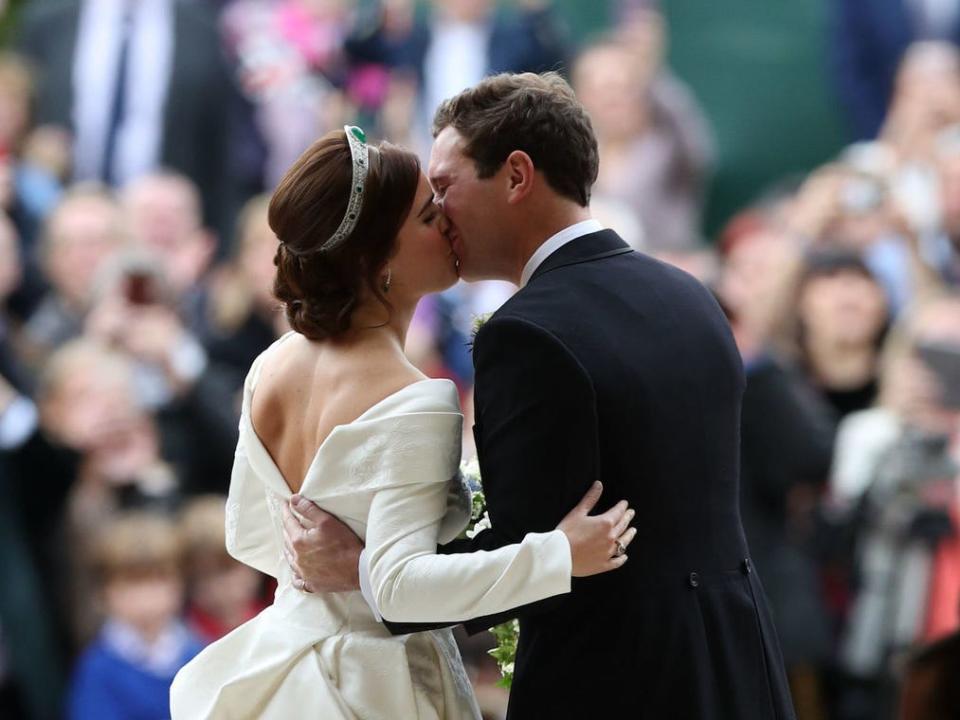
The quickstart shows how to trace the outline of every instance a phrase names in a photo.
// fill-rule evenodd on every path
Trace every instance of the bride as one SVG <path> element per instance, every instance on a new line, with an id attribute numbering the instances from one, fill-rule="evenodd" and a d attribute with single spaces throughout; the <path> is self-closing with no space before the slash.
<path id="1" fill-rule="evenodd" d="M 319 139 L 289 170 L 271 199 L 269 222 L 279 239 L 275 291 L 293 328 L 256 359 L 245 381 L 240 429 L 227 506 L 227 548 L 234 557 L 279 580 L 274 604 L 205 650 L 177 674 L 170 693 L 173 719 L 310 717 L 324 720 L 473 719 L 481 716 L 449 629 L 394 637 L 376 619 L 360 592 L 313 594 L 298 591 L 282 554 L 282 507 L 297 492 L 342 519 L 366 544 L 371 580 L 380 611 L 396 621 L 457 620 L 492 614 L 570 591 L 571 576 L 588 576 L 620 567 L 627 556 L 612 557 L 616 536 L 628 544 L 633 537 L 625 502 L 601 516 L 587 516 L 600 495 L 597 485 L 552 533 L 528 534 L 520 543 L 489 552 L 442 556 L 435 549 L 459 535 L 469 518 L 469 494 L 458 477 L 462 421 L 456 388 L 449 380 L 427 379 L 404 358 L 405 334 L 419 298 L 457 282 L 457 261 L 445 236 L 445 224 L 415 155 L 391 145 L 368 146 L 360 128 L 348 127 Z"/>

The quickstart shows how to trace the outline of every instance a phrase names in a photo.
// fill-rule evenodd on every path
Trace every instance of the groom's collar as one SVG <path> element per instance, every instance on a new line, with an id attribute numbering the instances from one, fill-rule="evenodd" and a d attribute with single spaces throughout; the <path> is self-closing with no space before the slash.
<path id="1" fill-rule="evenodd" d="M 525 286 L 541 265 L 553 254 L 562 247 L 580 237 L 601 231 L 603 227 L 597 220 L 589 219 L 569 226 L 547 239 L 532 255 L 523 269 L 521 276 L 520 287 Z"/>
<path id="2" fill-rule="evenodd" d="M 602 228 L 598 231 L 577 237 L 577 242 L 568 242 L 544 259 L 531 275 L 528 282 L 532 281 L 546 273 L 558 268 L 581 263 L 613 255 L 632 252 L 632 248 L 613 230 Z"/>

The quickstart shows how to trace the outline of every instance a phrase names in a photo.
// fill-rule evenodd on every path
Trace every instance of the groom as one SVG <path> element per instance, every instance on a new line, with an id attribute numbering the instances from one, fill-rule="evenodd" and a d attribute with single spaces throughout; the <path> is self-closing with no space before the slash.
<path id="1" fill-rule="evenodd" d="M 461 619 L 473 633 L 513 617 L 520 618 L 521 632 L 509 708 L 511 719 L 771 720 L 794 718 L 773 623 L 745 542 L 738 509 L 739 423 L 744 379 L 739 355 L 724 317 L 706 288 L 685 273 L 638 253 L 590 217 L 589 201 L 598 166 L 597 146 L 589 118 L 567 84 L 558 75 L 493 76 L 443 104 L 436 114 L 429 176 L 438 202 L 451 221 L 450 237 L 465 280 L 506 279 L 522 288 L 479 331 L 474 341 L 476 441 L 492 529 L 439 550 L 454 553 L 496 548 L 554 528 L 595 479 L 603 480 L 606 505 L 624 497 L 637 512 L 638 535 L 623 569 L 573 582 L 572 592 L 495 617 Z M 305 500 L 293 498 L 303 525 L 286 512 L 287 543 L 292 565 L 307 591 L 357 590 L 360 543 L 343 525 Z M 425 628 L 386 623 L 393 633 Z"/>

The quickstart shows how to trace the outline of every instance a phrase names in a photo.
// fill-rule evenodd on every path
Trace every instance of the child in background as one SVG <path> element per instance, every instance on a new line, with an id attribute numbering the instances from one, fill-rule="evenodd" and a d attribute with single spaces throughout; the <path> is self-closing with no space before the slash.
<path id="1" fill-rule="evenodd" d="M 169 687 L 176 672 L 200 651 L 201 643 L 178 617 L 183 603 L 182 546 L 176 525 L 160 514 L 137 511 L 120 514 L 107 521 L 96 539 L 92 554 L 93 568 L 101 592 L 105 621 L 98 636 L 83 653 L 74 669 L 68 700 L 68 719 L 73 720 L 161 720 L 169 717 Z"/>
<path id="2" fill-rule="evenodd" d="M 234 559 L 227 553 L 225 543 L 225 498 L 217 495 L 205 495 L 192 500 L 184 509 L 181 518 L 181 531 L 184 543 L 185 566 L 188 592 L 187 621 L 191 628 L 205 644 L 213 642 L 256 615 L 266 607 L 263 595 L 264 576 Z"/>

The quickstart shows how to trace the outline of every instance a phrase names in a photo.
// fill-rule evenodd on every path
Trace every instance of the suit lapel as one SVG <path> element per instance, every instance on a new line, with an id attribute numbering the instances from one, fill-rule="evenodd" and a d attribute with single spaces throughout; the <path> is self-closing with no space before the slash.
<path id="1" fill-rule="evenodd" d="M 545 259 L 529 279 L 531 283 L 541 276 L 559 268 L 594 261 L 613 256 L 633 252 L 632 248 L 615 232 L 607 228 L 578 238 L 566 244 Z"/>

